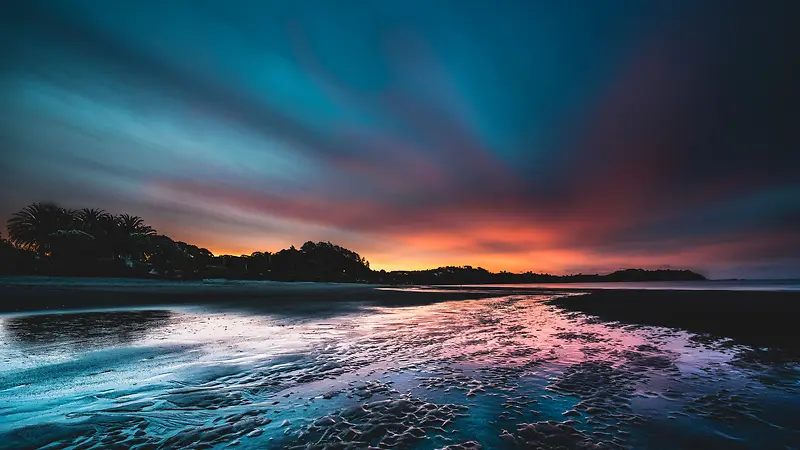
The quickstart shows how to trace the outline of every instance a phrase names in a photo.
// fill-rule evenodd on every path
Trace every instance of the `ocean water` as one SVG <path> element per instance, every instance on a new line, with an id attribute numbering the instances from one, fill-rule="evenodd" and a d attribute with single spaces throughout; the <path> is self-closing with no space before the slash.
<path id="1" fill-rule="evenodd" d="M 345 302 L 318 313 L 309 313 L 313 308 L 248 311 L 211 306 L 99 310 L 0 315 L 0 447 L 7 448 L 259 448 L 504 448 L 783 449 L 800 448 L 800 366 L 765 349 L 755 349 L 669 329 L 602 322 L 546 305 L 547 295 L 514 295 L 505 297 L 392 308 Z"/>

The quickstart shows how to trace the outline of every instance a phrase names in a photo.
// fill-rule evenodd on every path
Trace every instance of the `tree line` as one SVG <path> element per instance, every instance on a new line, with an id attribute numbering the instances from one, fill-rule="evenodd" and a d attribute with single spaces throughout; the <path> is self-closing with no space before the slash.
<path id="1" fill-rule="evenodd" d="M 248 256 L 214 255 L 211 251 L 160 234 L 140 217 L 126 214 L 115 215 L 98 208 L 68 209 L 52 203 L 34 203 L 13 214 L 7 223 L 7 238 L 0 237 L 0 273 L 77 276 L 147 277 L 174 279 L 192 279 L 215 278 L 288 281 L 353 282 L 391 284 L 475 284 L 498 283 L 548 283 L 553 282 L 699 280 L 706 278 L 691 271 L 630 269 L 606 275 L 579 275 L 559 276 L 529 272 L 520 274 L 507 272 L 493 273 L 479 267 L 453 266 L 427 270 L 386 272 L 372 270 L 368 261 L 357 253 L 329 242 L 306 242 L 299 248 L 292 247 L 275 252 L 254 252 Z"/>
<path id="2" fill-rule="evenodd" d="M 328 242 L 307 242 L 298 249 L 293 246 L 275 253 L 261 252 L 238 256 L 226 255 L 216 256 L 209 250 L 159 234 L 140 217 L 126 214 L 113 215 L 101 209 L 68 209 L 52 203 L 34 203 L 13 214 L 7 223 L 8 237 L 0 242 L 0 271 L 5 273 L 53 275 L 88 276 L 152 277 L 176 279 L 222 278 L 241 279 L 262 279 L 295 281 L 368 282 L 371 275 L 368 261 L 356 253 Z"/>

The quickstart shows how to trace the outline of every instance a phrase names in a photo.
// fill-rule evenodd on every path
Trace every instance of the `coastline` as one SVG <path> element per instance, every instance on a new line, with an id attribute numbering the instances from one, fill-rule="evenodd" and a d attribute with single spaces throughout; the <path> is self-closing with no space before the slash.
<path id="1" fill-rule="evenodd" d="M 564 311 L 594 316 L 605 321 L 616 321 L 628 324 L 661 326 L 732 339 L 737 343 L 788 350 L 800 354 L 800 327 L 796 326 L 800 313 L 800 291 L 774 291 L 696 290 L 617 288 L 589 289 L 571 285 L 539 287 L 483 285 L 463 286 L 398 286 L 367 284 L 298 282 L 251 282 L 216 280 L 176 282 L 172 281 L 115 279 L 0 277 L 0 314 L 45 312 L 62 310 L 133 307 L 208 305 L 257 309 L 304 308 L 315 310 L 334 310 L 349 302 L 359 302 L 379 306 L 406 306 L 445 301 L 465 300 L 514 295 L 545 295 L 570 294 L 551 299 L 546 303 Z"/>
<path id="2" fill-rule="evenodd" d="M 392 286 L 365 284 L 297 282 L 202 282 L 198 281 L 176 282 L 130 282 L 126 280 L 60 279 L 48 284 L 17 279 L 0 280 L 0 314 L 6 313 L 77 309 L 133 307 L 163 305 L 215 304 L 222 306 L 264 307 L 294 305 L 316 305 L 341 302 L 365 302 L 390 306 L 411 305 L 450 300 L 465 300 L 510 295 L 510 290 L 473 289 L 469 290 L 409 290 L 402 287 L 395 290 Z M 524 293 L 537 293 L 545 290 L 529 290 Z"/>

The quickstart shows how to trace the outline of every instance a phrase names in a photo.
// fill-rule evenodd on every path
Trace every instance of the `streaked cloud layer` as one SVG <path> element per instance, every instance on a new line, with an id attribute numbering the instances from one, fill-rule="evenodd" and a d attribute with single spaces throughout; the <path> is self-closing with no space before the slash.
<path id="1" fill-rule="evenodd" d="M 274 250 L 307 240 L 330 240 L 360 252 L 378 268 L 421 268 L 449 264 L 477 264 L 494 270 L 567 272 L 612 270 L 622 267 L 690 267 L 715 276 L 787 277 L 800 275 L 800 168 L 798 35 L 792 22 L 796 7 L 739 2 L 571 2 L 177 1 L 75 1 L 13 2 L 0 20 L 0 145 L 3 150 L 0 213 L 4 218 L 30 201 L 55 200 L 67 206 L 94 206 L 141 215 L 161 232 L 224 254 Z"/>

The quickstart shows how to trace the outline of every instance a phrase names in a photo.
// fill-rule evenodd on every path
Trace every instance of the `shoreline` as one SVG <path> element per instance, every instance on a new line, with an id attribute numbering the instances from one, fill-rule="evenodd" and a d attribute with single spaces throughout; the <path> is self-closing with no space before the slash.
<path id="1" fill-rule="evenodd" d="M 377 306 L 408 306 L 445 301 L 453 301 L 517 295 L 564 295 L 545 302 L 566 312 L 581 313 L 604 320 L 631 324 L 660 326 L 733 339 L 737 342 L 754 346 L 780 348 L 800 354 L 800 327 L 796 325 L 800 312 L 800 291 L 784 291 L 695 290 L 614 288 L 589 289 L 572 286 L 546 287 L 454 286 L 397 286 L 365 284 L 297 282 L 248 282 L 213 280 L 205 281 L 167 282 L 156 280 L 145 281 L 81 279 L 32 279 L 24 278 L 0 278 L 0 314 L 134 307 L 210 305 L 258 310 L 301 308 L 311 311 L 335 310 L 345 303 L 359 302 Z"/>
<path id="2" fill-rule="evenodd" d="M 261 307 L 295 305 L 323 305 L 327 303 L 362 302 L 388 306 L 414 305 L 441 301 L 464 300 L 511 295 L 524 292 L 506 290 L 472 289 L 410 290 L 404 287 L 382 285 L 290 282 L 236 283 L 169 282 L 115 284 L 89 283 L 73 280 L 67 283 L 55 284 L 14 283 L 0 281 L 0 314 L 57 310 L 130 307 L 161 305 L 188 305 L 213 304 L 223 306 Z M 552 290 L 525 290 L 525 294 L 552 292 Z"/>

